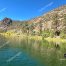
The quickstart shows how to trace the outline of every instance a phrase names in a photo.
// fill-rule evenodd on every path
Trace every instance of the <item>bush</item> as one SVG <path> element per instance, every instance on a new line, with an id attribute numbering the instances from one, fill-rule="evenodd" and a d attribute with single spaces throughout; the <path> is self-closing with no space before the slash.
<path id="1" fill-rule="evenodd" d="M 61 32 L 60 37 L 66 39 L 66 34 L 62 33 Z"/>
<path id="2" fill-rule="evenodd" d="M 45 37 L 49 37 L 50 36 L 50 32 L 47 30 L 46 30 L 42 32 L 42 36 Z"/>

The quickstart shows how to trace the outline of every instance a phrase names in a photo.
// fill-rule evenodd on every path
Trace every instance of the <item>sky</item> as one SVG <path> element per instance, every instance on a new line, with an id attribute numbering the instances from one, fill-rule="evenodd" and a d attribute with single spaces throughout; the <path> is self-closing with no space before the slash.
<path id="1" fill-rule="evenodd" d="M 66 4 L 66 0 L 0 0 L 0 19 L 1 21 L 4 17 L 8 17 L 14 20 L 27 20 L 43 15 L 41 14 L 45 14 L 45 13 L 50 11 L 58 7 Z"/>

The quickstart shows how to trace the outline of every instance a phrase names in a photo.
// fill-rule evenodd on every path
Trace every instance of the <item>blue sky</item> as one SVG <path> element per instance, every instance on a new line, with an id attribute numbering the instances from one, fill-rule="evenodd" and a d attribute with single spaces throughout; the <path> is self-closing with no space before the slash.
<path id="1" fill-rule="evenodd" d="M 0 20 L 4 18 L 4 17 L 8 17 L 13 19 L 16 20 L 26 20 L 42 15 L 44 13 L 48 12 L 49 11 L 62 5 L 66 4 L 66 0 L 0 0 Z"/>

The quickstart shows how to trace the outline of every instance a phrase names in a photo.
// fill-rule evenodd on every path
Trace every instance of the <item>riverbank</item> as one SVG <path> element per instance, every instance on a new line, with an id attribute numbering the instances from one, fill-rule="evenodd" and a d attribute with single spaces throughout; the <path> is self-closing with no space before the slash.
<path id="1" fill-rule="evenodd" d="M 14 38 L 15 37 L 20 39 L 21 38 L 25 39 L 23 38 L 25 38 L 38 40 L 42 40 L 42 36 L 38 36 L 36 35 L 34 36 L 21 33 L 22 34 L 16 33 L 9 33 L 5 32 L 7 33 L 0 33 L 0 35 L 2 35 L 7 38 Z"/>
<path id="2" fill-rule="evenodd" d="M 47 40 L 49 42 L 57 42 L 66 43 L 66 39 L 58 38 L 53 38 L 49 37 L 44 39 Z"/>
<path id="3" fill-rule="evenodd" d="M 30 39 L 41 40 L 39 41 L 44 40 L 45 40 L 49 42 L 57 42 L 66 43 L 66 39 L 64 39 L 57 37 L 52 38 L 50 37 L 44 38 L 43 36 L 39 36 L 35 35 L 34 36 L 25 34 L 20 33 L 22 34 L 16 33 L 11 33 L 5 32 L 7 33 L 0 33 L 0 35 L 2 35 L 6 37 L 7 38 L 14 38 L 15 37 L 20 39 L 21 37 L 21 39 L 24 38 L 22 39 L 26 38 Z"/>

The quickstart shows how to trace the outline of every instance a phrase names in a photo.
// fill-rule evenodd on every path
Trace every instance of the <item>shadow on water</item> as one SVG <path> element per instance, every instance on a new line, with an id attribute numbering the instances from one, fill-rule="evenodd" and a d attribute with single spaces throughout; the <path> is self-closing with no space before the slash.
<path id="1" fill-rule="evenodd" d="M 40 41 L 40 40 L 29 39 L 28 37 L 23 38 L 19 38 L 13 37 L 15 38 L 6 39 L 10 41 L 10 42 L 7 47 L 7 50 L 9 50 L 8 53 L 9 55 L 13 55 L 11 54 L 15 53 L 19 51 L 23 53 L 19 56 L 19 59 L 21 60 L 17 60 L 16 62 L 16 60 L 12 62 L 13 63 L 14 63 L 14 65 L 19 66 L 17 65 L 20 64 L 24 66 L 62 66 L 66 66 L 66 60 L 64 57 L 64 53 L 66 53 L 66 44 L 64 43 L 62 44 L 58 43 L 48 42 L 44 40 Z M 28 65 L 30 64 L 30 61 L 33 61 L 31 63 L 33 65 Z M 28 56 L 28 58 L 29 59 L 25 60 L 27 57 L 25 56 Z M 23 56 L 25 58 L 23 61 Z M 10 62 L 11 66 L 13 66 L 13 64 L 12 65 Z M 31 59 L 33 59 L 33 60 L 29 60 Z M 29 61 L 29 63 L 27 63 L 28 61 Z M 64 58 L 65 60 L 63 60 Z M 19 63 L 16 63 L 17 62 Z M 25 64 L 22 64 L 23 63 Z M 35 62 L 35 65 L 34 64 Z"/>

